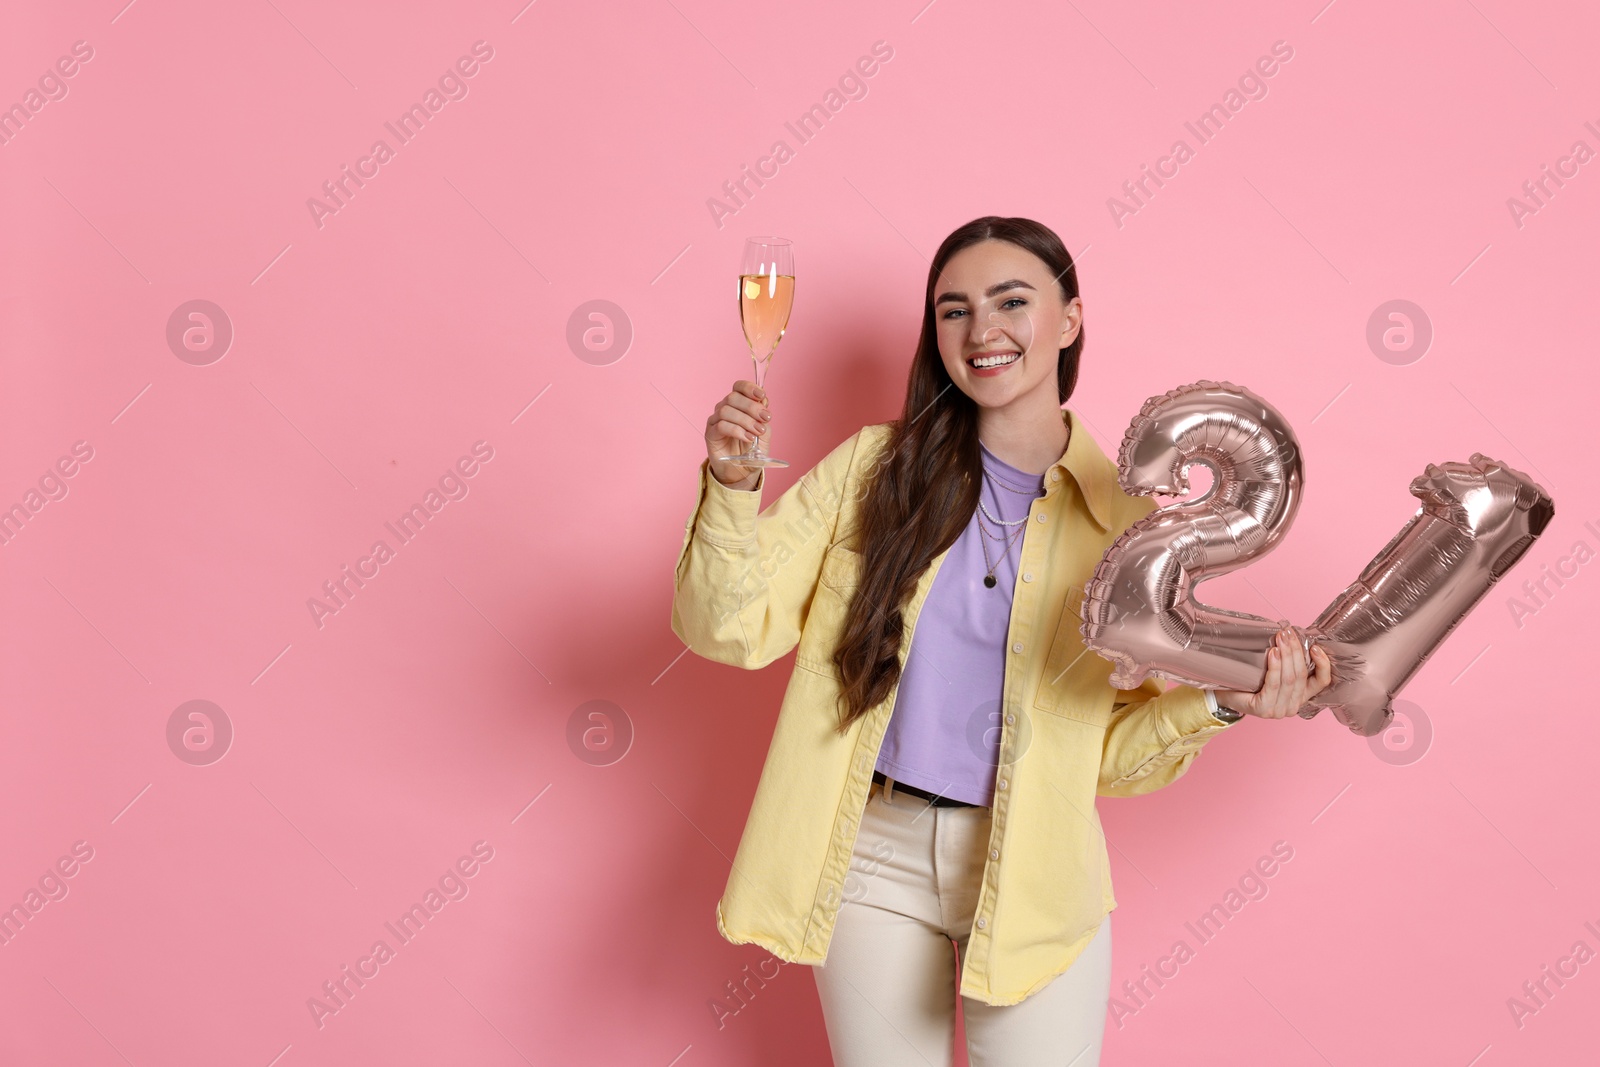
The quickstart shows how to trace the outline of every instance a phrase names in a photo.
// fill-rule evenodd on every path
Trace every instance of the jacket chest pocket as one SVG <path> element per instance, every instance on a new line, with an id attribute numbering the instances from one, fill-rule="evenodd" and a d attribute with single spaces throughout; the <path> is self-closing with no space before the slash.
<path id="1" fill-rule="evenodd" d="M 1080 628 L 1083 593 L 1075 586 L 1068 593 L 1048 655 L 1035 703 L 1039 710 L 1102 727 L 1110 724 L 1116 692 L 1109 680 L 1114 665 L 1083 644 Z"/>
<path id="2" fill-rule="evenodd" d="M 817 585 L 796 652 L 797 663 L 826 674 L 834 674 L 836 670 L 832 663 L 833 650 L 843 629 L 847 611 L 861 579 L 862 554 L 836 543 L 829 547 L 823 559 Z"/>

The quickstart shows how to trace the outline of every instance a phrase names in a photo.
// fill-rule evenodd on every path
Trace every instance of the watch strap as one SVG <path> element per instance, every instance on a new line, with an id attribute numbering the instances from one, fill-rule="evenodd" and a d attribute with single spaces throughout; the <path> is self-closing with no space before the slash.
<path id="1" fill-rule="evenodd" d="M 1221 707 L 1216 700 L 1214 692 L 1208 689 L 1204 691 L 1209 709 L 1214 718 L 1222 722 L 1230 724 L 1236 722 L 1242 717 L 1242 713 L 1236 710 Z"/>

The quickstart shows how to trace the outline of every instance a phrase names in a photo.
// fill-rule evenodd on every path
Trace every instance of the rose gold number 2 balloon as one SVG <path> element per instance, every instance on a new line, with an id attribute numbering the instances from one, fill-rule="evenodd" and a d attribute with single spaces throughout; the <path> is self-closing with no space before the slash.
<path id="1" fill-rule="evenodd" d="M 1202 496 L 1154 510 L 1121 534 L 1106 551 L 1085 588 L 1081 629 L 1085 644 L 1115 664 L 1110 682 L 1120 689 L 1135 689 L 1150 672 L 1193 686 L 1257 691 L 1266 672 L 1266 654 L 1280 625 L 1257 616 L 1208 607 L 1194 600 L 1198 583 L 1242 567 L 1272 550 L 1287 532 L 1300 503 L 1302 473 L 1298 444 L 1284 417 L 1259 397 L 1228 382 L 1200 381 L 1147 400 L 1127 431 L 1119 452 L 1120 483 L 1127 493 L 1178 495 L 1188 491 L 1187 468 L 1199 462 L 1213 470 L 1213 487 Z"/>
<path id="2" fill-rule="evenodd" d="M 1254 394 L 1230 383 L 1201 381 L 1148 400 L 1125 436 L 1119 456 L 1120 484 L 1133 495 L 1185 493 L 1187 467 L 1202 462 L 1215 471 L 1214 487 L 1201 497 L 1154 510 L 1118 537 L 1097 566 L 1082 606 L 1084 642 L 1116 665 L 1111 681 L 1120 688 L 1134 688 L 1149 672 L 1201 688 L 1259 689 L 1265 675 L 1265 654 L 1277 627 L 1258 617 L 1206 607 L 1193 600 L 1199 582 L 1242 566 L 1276 547 L 1297 511 L 1302 479 L 1298 446 L 1280 414 Z M 1333 683 L 1298 713 L 1308 719 L 1327 706 L 1352 731 L 1365 737 L 1381 732 L 1392 718 L 1391 700 L 1494 583 L 1525 554 L 1553 517 L 1553 501 L 1533 480 L 1476 452 L 1469 463 L 1431 464 L 1410 486 L 1423 505 L 1301 638 L 1324 646 L 1332 663 Z"/>

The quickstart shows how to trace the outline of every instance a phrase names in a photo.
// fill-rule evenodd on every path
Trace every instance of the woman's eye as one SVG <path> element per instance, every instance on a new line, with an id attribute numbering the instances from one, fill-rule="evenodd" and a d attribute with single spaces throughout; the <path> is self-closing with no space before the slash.
<path id="1" fill-rule="evenodd" d="M 948 320 L 953 316 L 962 312 L 962 309 L 953 309 L 945 314 L 944 318 Z"/>
<path id="2" fill-rule="evenodd" d="M 1025 304 L 1026 300 L 1023 298 L 1017 297 L 1008 299 L 1002 306 L 1008 305 L 1014 302 L 1020 304 Z"/>

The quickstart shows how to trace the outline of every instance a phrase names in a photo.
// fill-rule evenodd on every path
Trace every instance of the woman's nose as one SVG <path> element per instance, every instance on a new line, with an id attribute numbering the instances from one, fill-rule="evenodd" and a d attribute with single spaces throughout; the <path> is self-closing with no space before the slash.
<path id="1" fill-rule="evenodd" d="M 985 348 L 1005 339 L 1007 323 L 999 313 L 993 310 L 986 312 L 981 312 L 973 314 L 971 330 L 973 347 L 980 349 Z"/>

